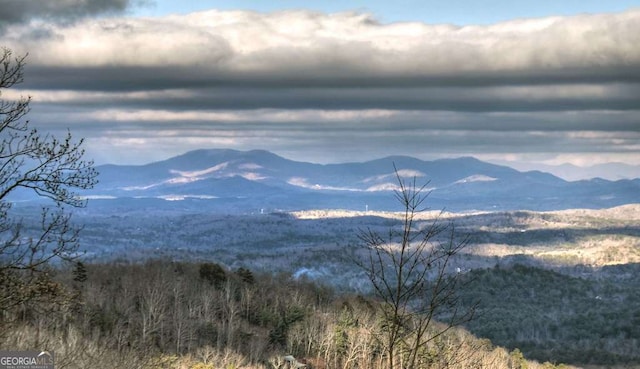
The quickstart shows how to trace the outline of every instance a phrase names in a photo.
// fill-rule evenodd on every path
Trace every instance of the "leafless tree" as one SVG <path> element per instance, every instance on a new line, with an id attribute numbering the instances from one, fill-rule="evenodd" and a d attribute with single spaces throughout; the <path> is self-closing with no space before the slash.
<path id="1" fill-rule="evenodd" d="M 457 292 L 461 286 L 462 274 L 452 272 L 452 264 L 455 256 L 462 251 L 469 241 L 465 236 L 457 242 L 454 225 L 441 221 L 441 215 L 426 224 L 418 220 L 418 214 L 426 210 L 425 202 L 429 194 L 425 185 L 417 186 L 415 177 L 409 184 L 394 167 L 399 187 L 394 194 L 403 207 L 402 227 L 390 229 L 388 234 L 383 236 L 379 232 L 369 229 L 361 232 L 359 236 L 367 250 L 365 259 L 358 263 L 365 271 L 377 296 L 381 299 L 383 324 L 381 332 L 388 369 L 428 367 L 428 344 L 452 328 L 470 320 L 476 308 L 462 309 L 459 304 Z M 435 324 L 437 320 L 445 324 Z"/>
<path id="2" fill-rule="evenodd" d="M 0 50 L 0 265 L 0 313 L 31 298 L 51 294 L 53 286 L 47 283 L 32 283 L 36 280 L 42 280 L 47 264 L 56 259 L 70 260 L 76 256 L 78 247 L 78 228 L 72 225 L 70 207 L 83 207 L 87 202 L 78 195 L 77 190 L 90 188 L 95 185 L 97 175 L 92 162 L 83 159 L 82 140 L 74 142 L 69 132 L 62 140 L 31 127 L 25 117 L 29 111 L 30 97 L 23 97 L 15 101 L 2 99 L 2 93 L 23 81 L 26 56 L 15 57 L 10 49 L 4 48 Z M 23 219 L 16 216 L 12 209 L 12 196 L 22 191 L 30 191 L 41 197 L 50 199 L 52 204 L 42 208 L 40 220 L 36 226 L 27 227 Z"/>

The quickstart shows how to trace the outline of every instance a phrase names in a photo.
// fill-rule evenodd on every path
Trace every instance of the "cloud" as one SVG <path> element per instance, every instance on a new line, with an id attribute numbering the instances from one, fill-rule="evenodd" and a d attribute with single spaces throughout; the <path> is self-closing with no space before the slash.
<path id="1" fill-rule="evenodd" d="M 86 88 L 107 89 L 136 89 L 211 86 L 295 87 L 392 86 L 458 86 L 626 81 L 640 78 L 640 10 L 621 13 L 512 21 L 489 26 L 443 26 L 414 23 L 380 24 L 368 14 L 352 13 L 325 14 L 302 11 L 289 11 L 265 14 L 245 11 L 211 11 L 193 14 L 141 19 L 117 18 L 84 21 L 66 25 L 50 24 L 30 24 L 11 27 L 11 36 L 0 40 L 4 44 L 30 52 L 30 61 L 39 72 L 39 77 L 59 70 L 63 77 L 41 82 L 48 87 L 78 86 L 91 75 L 98 78 Z M 48 37 L 43 37 L 43 29 L 47 30 Z"/>
<path id="2" fill-rule="evenodd" d="M 296 88 L 222 87 L 134 91 L 89 92 L 85 91 L 43 91 L 33 90 L 15 91 L 15 94 L 31 95 L 40 101 L 73 106 L 103 108 L 107 106 L 127 107 L 133 109 L 162 109 L 169 106 L 182 110 L 236 109 L 327 109 L 350 110 L 358 109 L 415 110 L 444 110 L 478 112 L 501 111 L 555 111 L 578 110 L 634 110 L 638 108 L 640 92 L 640 84 L 628 83 L 610 83 L 606 84 L 559 84 L 526 86 L 432 87 L 365 87 L 318 87 Z"/>
<path id="3" fill-rule="evenodd" d="M 456 26 L 415 23 L 381 24 L 368 14 L 356 13 L 325 14 L 306 11 L 287 11 L 272 13 L 212 10 L 203 12 L 154 18 L 110 18 L 85 20 L 69 24 L 43 22 L 14 25 L 0 39 L 0 43 L 29 54 L 28 78 L 25 85 L 33 96 L 56 95 L 54 103 L 78 108 L 107 110 L 112 107 L 140 110 L 160 109 L 185 111 L 279 109 L 336 110 L 424 110 L 470 112 L 503 112 L 636 110 L 640 102 L 640 9 L 621 13 L 520 20 L 485 26 Z"/>
<path id="4" fill-rule="evenodd" d="M 485 26 L 457 26 L 410 23 L 382 24 L 366 13 L 327 14 L 305 11 L 266 13 L 216 10 L 157 18 L 110 17 L 59 23 L 44 19 L 7 25 L 0 42 L 20 54 L 29 52 L 26 80 L 19 90 L 3 91 L 3 99 L 27 95 L 33 96 L 31 120 L 51 129 L 63 130 L 69 127 L 91 144 L 89 151 L 100 161 L 108 161 L 105 151 L 121 160 L 126 155 L 142 162 L 201 147 L 266 148 L 292 158 L 323 162 L 365 159 L 401 153 L 423 157 L 465 155 L 514 157 L 556 155 L 569 158 L 579 155 L 626 158 L 639 164 L 640 75 L 640 9 L 618 13 L 516 20 Z"/>
<path id="5" fill-rule="evenodd" d="M 42 109 L 36 104 L 29 118 L 48 131 L 63 131 L 69 127 L 77 137 L 85 137 L 91 157 L 101 162 L 129 162 L 144 163 L 165 158 L 198 148 L 268 149 L 297 160 L 308 160 L 314 162 L 332 162 L 364 160 L 390 155 L 404 154 L 425 158 L 467 155 L 486 157 L 538 155 L 550 161 L 549 156 L 578 153 L 598 158 L 615 154 L 629 162 L 640 163 L 640 128 L 637 123 L 640 118 L 639 111 L 588 111 L 558 112 L 474 113 L 441 111 L 335 110 L 221 110 L 199 111 L 143 110 L 60 110 Z"/>
<path id="6" fill-rule="evenodd" d="M 145 3 L 145 0 L 48 0 L 44 1 L 40 0 L 0 0 L 0 6 L 3 10 L 0 13 L 0 26 L 10 24 L 26 22 L 34 18 L 52 20 L 70 20 L 100 14 L 122 12 L 131 6 Z"/>

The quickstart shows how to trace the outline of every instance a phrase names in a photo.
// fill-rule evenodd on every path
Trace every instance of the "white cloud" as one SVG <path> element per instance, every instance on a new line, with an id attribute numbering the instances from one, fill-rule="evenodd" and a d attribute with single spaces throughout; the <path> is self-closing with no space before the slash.
<path id="1" fill-rule="evenodd" d="M 346 72 L 361 75 L 412 76 L 455 75 L 461 73 L 517 72 L 536 73 L 541 71 L 621 67 L 639 68 L 640 64 L 640 10 L 614 14 L 590 15 L 511 21 L 488 26 L 471 26 L 461 27 L 407 23 L 380 24 L 367 14 L 351 13 L 326 14 L 303 11 L 288 11 L 264 14 L 246 11 L 212 11 L 156 18 L 125 18 L 89 19 L 66 25 L 49 24 L 40 22 L 11 26 L 0 40 L 2 44 L 31 54 L 29 63 L 50 66 L 97 67 L 159 67 L 184 66 L 215 74 L 221 72 L 290 75 L 299 75 L 302 71 L 325 76 L 344 76 Z"/>
<path id="2" fill-rule="evenodd" d="M 270 109 L 215 111 L 177 111 L 158 109 L 153 110 L 149 109 L 135 110 L 107 109 L 82 114 L 82 119 L 87 119 L 103 121 L 126 121 L 153 122 L 172 121 L 176 122 L 183 121 L 208 121 L 245 122 L 255 121 L 272 122 L 342 122 L 357 120 L 387 119 L 397 115 L 402 115 L 403 111 L 396 111 L 376 109 L 368 110 L 346 110 L 328 111 L 308 109 L 295 110 Z"/>

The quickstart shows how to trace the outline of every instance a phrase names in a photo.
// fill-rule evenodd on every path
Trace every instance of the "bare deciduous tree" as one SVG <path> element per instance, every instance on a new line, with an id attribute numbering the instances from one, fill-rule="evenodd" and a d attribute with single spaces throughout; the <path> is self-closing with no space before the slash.
<path id="1" fill-rule="evenodd" d="M 56 259 L 74 259 L 78 246 L 78 228 L 73 226 L 68 207 L 83 207 L 87 202 L 77 194 L 77 190 L 90 188 L 95 185 L 97 175 L 92 162 L 83 160 L 82 140 L 74 142 L 69 132 L 62 140 L 45 134 L 30 126 L 29 121 L 24 119 L 29 110 L 30 97 L 23 97 L 15 101 L 1 99 L 4 91 L 22 82 L 26 56 L 14 57 L 11 50 L 4 48 L 0 50 L 0 264 L 0 312 L 22 303 L 31 298 L 48 295 L 52 286 L 32 282 L 43 278 L 43 271 L 49 262 Z M 11 196 L 24 190 L 33 192 L 39 196 L 52 200 L 53 206 L 43 207 L 38 225 L 29 229 L 22 219 L 13 215 Z"/>
<path id="2" fill-rule="evenodd" d="M 382 300 L 382 337 L 388 369 L 429 367 L 428 344 L 452 328 L 470 320 L 473 316 L 476 307 L 461 310 L 456 291 L 461 287 L 461 274 L 452 273 L 454 256 L 461 252 L 468 242 L 467 237 L 457 242 L 454 226 L 441 221 L 441 215 L 428 224 L 418 221 L 418 214 L 426 210 L 425 201 L 429 194 L 425 186 L 417 186 L 415 177 L 409 184 L 394 167 L 399 187 L 394 194 L 403 207 L 402 226 L 398 229 L 391 229 L 385 237 L 375 230 L 369 229 L 360 233 L 360 238 L 367 250 L 365 260 L 358 262 L 365 271 L 376 294 Z M 437 319 L 443 324 L 435 324 Z"/>

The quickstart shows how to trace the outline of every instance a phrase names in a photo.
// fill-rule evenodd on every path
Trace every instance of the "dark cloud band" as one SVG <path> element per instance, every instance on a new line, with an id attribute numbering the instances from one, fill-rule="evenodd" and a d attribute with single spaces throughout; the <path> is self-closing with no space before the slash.
<path id="1" fill-rule="evenodd" d="M 122 12 L 132 5 L 141 3 L 141 0 L 32 0 L 0 0 L 0 26 L 15 23 L 25 22 L 33 18 L 70 20 L 98 14 Z"/>

